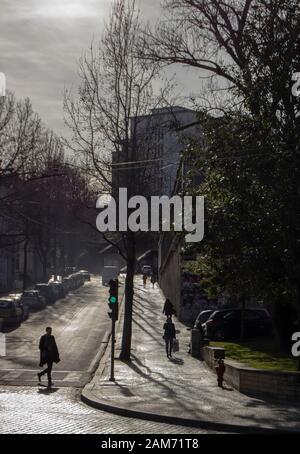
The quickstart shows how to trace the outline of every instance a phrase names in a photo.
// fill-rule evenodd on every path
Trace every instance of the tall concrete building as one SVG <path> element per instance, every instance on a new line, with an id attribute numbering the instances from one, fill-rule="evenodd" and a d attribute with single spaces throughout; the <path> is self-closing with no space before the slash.
<path id="1" fill-rule="evenodd" d="M 202 131 L 197 119 L 197 115 L 194 111 L 181 107 L 174 106 L 155 109 L 149 115 L 136 117 L 131 119 L 131 136 L 136 137 L 138 158 L 150 162 L 145 162 L 145 183 L 148 184 L 149 195 L 165 195 L 170 196 L 173 192 L 178 172 L 178 168 L 181 161 L 181 154 L 186 146 L 188 141 L 194 138 L 201 139 L 202 135 Z"/>
<path id="2" fill-rule="evenodd" d="M 120 144 L 120 151 L 113 154 L 113 195 L 119 187 L 128 187 L 129 183 L 133 184 L 132 179 L 136 180 L 134 192 L 146 196 L 155 195 L 159 196 L 164 195 L 171 196 L 174 189 L 179 166 L 181 161 L 181 154 L 190 139 L 202 140 L 202 131 L 195 112 L 186 108 L 175 106 L 153 109 L 151 113 L 147 115 L 130 118 L 130 130 L 131 146 L 128 154 Z M 123 165 L 124 161 L 129 161 L 129 166 Z"/>

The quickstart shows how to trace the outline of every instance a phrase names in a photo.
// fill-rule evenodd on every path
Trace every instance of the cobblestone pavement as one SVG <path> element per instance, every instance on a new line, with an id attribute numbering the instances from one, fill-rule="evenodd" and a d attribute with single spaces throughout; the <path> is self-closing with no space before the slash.
<path id="1" fill-rule="evenodd" d="M 129 434 L 200 434 L 217 433 L 199 429 L 165 424 L 121 417 L 90 408 L 79 400 L 79 390 L 72 388 L 54 388 L 49 392 L 47 388 L 17 387 L 5 386 L 0 388 L 0 434 Z"/>

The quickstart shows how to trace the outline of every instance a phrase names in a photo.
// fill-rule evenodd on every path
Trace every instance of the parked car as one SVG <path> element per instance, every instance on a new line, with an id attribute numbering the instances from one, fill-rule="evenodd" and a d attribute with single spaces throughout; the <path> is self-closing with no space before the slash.
<path id="1" fill-rule="evenodd" d="M 22 301 L 22 294 L 20 293 L 18 294 L 12 294 L 8 295 L 8 297 L 14 299 L 14 300 L 19 308 L 21 309 L 22 313 L 22 321 L 25 321 L 29 316 L 30 309 L 28 304 L 27 303 Z"/>
<path id="2" fill-rule="evenodd" d="M 89 272 L 86 270 L 80 270 L 79 273 L 80 274 L 83 276 L 86 281 L 90 281 L 91 280 L 91 276 Z"/>
<path id="3" fill-rule="evenodd" d="M 2 328 L 7 326 L 20 324 L 22 321 L 23 314 L 21 309 L 13 298 L 9 298 L 3 297 L 5 298 L 0 298 L 0 318 L 2 321 Z"/>
<path id="4" fill-rule="evenodd" d="M 54 290 L 57 296 L 56 299 L 65 298 L 65 297 L 67 293 L 62 283 L 61 282 L 53 281 L 55 282 L 50 282 L 49 284 Z"/>
<path id="5" fill-rule="evenodd" d="M 57 294 L 51 285 L 43 283 L 40 283 L 35 285 L 35 290 L 38 290 L 43 297 L 45 298 L 46 302 L 46 304 L 52 304 L 56 301 L 57 297 Z"/>
<path id="6" fill-rule="evenodd" d="M 72 278 L 69 277 L 69 276 L 62 278 L 62 283 L 66 292 L 68 292 L 72 290 L 73 288 L 74 283 L 73 282 Z"/>
<path id="7" fill-rule="evenodd" d="M 79 287 L 78 280 L 79 279 L 76 279 L 75 275 L 70 275 L 70 277 L 72 284 L 72 289 L 75 290 Z"/>
<path id="8" fill-rule="evenodd" d="M 72 277 L 74 280 L 75 284 L 75 288 L 79 288 L 80 286 L 84 285 L 85 281 L 85 279 L 84 274 L 83 276 L 80 272 L 76 272 L 78 273 L 73 274 Z"/>
<path id="9" fill-rule="evenodd" d="M 145 275 L 150 276 L 152 273 L 152 267 L 149 265 L 144 265 L 142 268 L 142 274 L 147 274 Z"/>
<path id="10" fill-rule="evenodd" d="M 202 326 L 204 330 L 205 336 L 211 339 L 220 341 L 240 338 L 241 320 L 242 309 L 232 308 L 228 309 L 214 311 L 206 322 Z M 245 310 L 244 326 L 244 338 L 259 337 L 268 337 L 272 335 L 272 325 L 269 313 L 264 309 L 249 309 L 251 308 Z"/>
<path id="11" fill-rule="evenodd" d="M 62 279 L 62 283 L 64 287 L 67 292 L 74 290 L 75 290 L 84 284 L 85 280 L 85 278 L 83 274 L 79 272 L 71 275 L 67 276 Z"/>
<path id="12" fill-rule="evenodd" d="M 60 297 L 60 293 L 59 289 L 55 286 L 54 286 L 52 282 L 48 284 L 50 287 L 54 295 L 54 299 L 55 301 L 59 299 Z"/>
<path id="13" fill-rule="evenodd" d="M 199 329 L 199 325 L 201 325 L 202 326 L 209 318 L 215 310 L 215 309 L 213 310 L 204 310 L 199 313 L 194 323 L 194 327 L 195 329 Z"/>
<path id="14" fill-rule="evenodd" d="M 23 292 L 21 299 L 22 304 L 28 306 L 30 310 L 37 310 L 45 308 L 46 304 L 46 302 L 45 298 L 41 295 L 39 291 L 35 290 L 27 290 Z"/>

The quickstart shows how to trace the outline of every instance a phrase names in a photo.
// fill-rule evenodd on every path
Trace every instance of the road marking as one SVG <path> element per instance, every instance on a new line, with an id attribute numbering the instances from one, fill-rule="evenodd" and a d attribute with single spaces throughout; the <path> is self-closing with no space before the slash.
<path id="1" fill-rule="evenodd" d="M 19 368 L 21 369 L 0 369 L 0 374 L 3 373 L 12 371 L 26 372 L 39 372 L 42 370 L 40 369 L 29 370 L 27 369 L 23 369 Z M 52 371 L 55 373 L 69 373 L 73 372 L 80 373 L 87 373 L 89 372 L 84 370 L 82 371 L 72 371 L 68 370 L 68 371 L 61 370 Z"/>
<path id="2" fill-rule="evenodd" d="M 0 383 L 3 385 L 11 385 L 18 386 L 30 384 L 33 385 L 37 383 L 37 379 L 36 374 L 41 371 L 38 369 L 34 370 L 16 369 L 6 369 L 0 370 Z M 53 371 L 52 376 L 54 382 L 59 382 L 63 386 L 83 386 L 91 379 L 91 374 L 87 371 Z"/>

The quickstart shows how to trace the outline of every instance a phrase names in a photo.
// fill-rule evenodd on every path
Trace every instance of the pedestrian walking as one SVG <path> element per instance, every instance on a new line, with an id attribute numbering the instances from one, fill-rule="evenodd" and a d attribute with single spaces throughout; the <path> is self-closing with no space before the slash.
<path id="1" fill-rule="evenodd" d="M 155 274 L 152 274 L 151 277 L 151 282 L 153 286 L 153 288 L 154 288 L 156 281 L 157 280 Z"/>
<path id="2" fill-rule="evenodd" d="M 171 301 L 167 298 L 165 302 L 163 310 L 163 314 L 164 314 L 168 317 L 174 315 L 176 315 L 176 312 Z"/>
<path id="3" fill-rule="evenodd" d="M 145 274 L 143 274 L 143 287 L 146 288 L 147 279 L 147 275 Z"/>
<path id="4" fill-rule="evenodd" d="M 57 363 L 60 361 L 58 349 L 56 343 L 55 338 L 52 334 L 52 328 L 47 326 L 46 330 L 46 334 L 41 337 L 39 342 L 40 356 L 40 368 L 47 364 L 47 368 L 41 372 L 37 374 L 38 376 L 39 383 L 41 383 L 41 377 L 46 374 L 48 379 L 48 387 L 51 387 L 52 383 L 52 379 L 51 375 L 53 363 Z"/>
<path id="5" fill-rule="evenodd" d="M 218 386 L 222 388 L 223 388 L 223 379 L 226 368 L 223 359 L 219 359 L 216 366 L 216 370 L 218 382 Z"/>
<path id="6" fill-rule="evenodd" d="M 172 321 L 172 319 L 170 315 L 167 319 L 166 323 L 164 325 L 164 332 L 163 339 L 165 340 L 167 357 L 172 357 L 173 343 L 176 338 L 175 324 Z"/>

